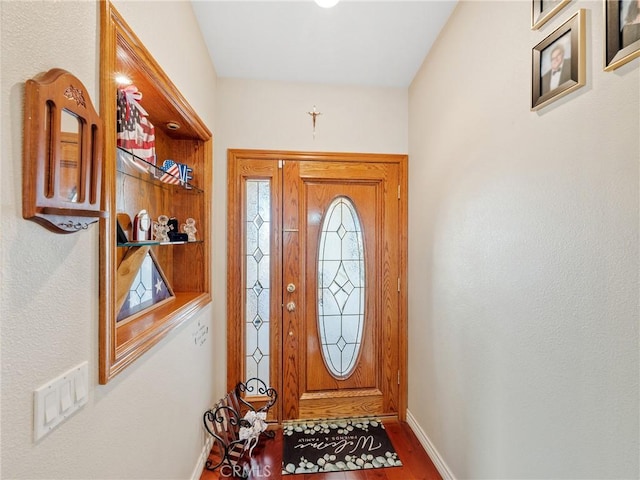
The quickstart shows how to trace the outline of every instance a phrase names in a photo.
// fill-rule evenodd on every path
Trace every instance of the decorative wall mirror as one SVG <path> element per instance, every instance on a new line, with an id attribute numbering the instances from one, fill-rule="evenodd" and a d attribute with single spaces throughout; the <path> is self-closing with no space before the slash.
<path id="1" fill-rule="evenodd" d="M 85 229 L 106 214 L 101 208 L 102 123 L 83 84 L 72 74 L 62 69 L 56 68 L 25 82 L 24 148 L 23 163 L 23 218 L 32 220 L 57 233 L 70 233 Z"/>

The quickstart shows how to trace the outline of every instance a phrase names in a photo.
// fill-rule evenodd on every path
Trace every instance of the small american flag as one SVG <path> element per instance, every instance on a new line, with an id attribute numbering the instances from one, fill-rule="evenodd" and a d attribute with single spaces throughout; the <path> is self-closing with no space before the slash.
<path id="1" fill-rule="evenodd" d="M 139 161 L 140 166 L 146 170 L 150 167 L 143 162 L 154 165 L 156 162 L 155 147 L 155 131 L 154 127 L 146 117 L 147 113 L 137 102 L 142 96 L 135 86 L 129 86 L 124 89 L 118 89 L 117 110 L 117 146 L 126 149 L 134 155 L 144 160 L 144 162 Z"/>
<path id="2" fill-rule="evenodd" d="M 116 321 L 118 322 L 126 318 L 166 299 L 173 295 L 164 279 L 154 258 L 148 253 L 147 253 L 127 293 L 127 297 L 117 317 Z"/>
<path id="3" fill-rule="evenodd" d="M 171 160 L 165 160 L 162 169 L 164 172 L 160 178 L 161 181 L 166 183 L 173 184 L 177 184 L 181 182 L 180 175 L 180 170 L 179 166 L 175 161 Z"/>

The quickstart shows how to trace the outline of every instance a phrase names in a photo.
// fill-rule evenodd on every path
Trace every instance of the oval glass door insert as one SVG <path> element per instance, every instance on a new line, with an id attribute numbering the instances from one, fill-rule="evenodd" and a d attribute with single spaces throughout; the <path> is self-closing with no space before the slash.
<path id="1" fill-rule="evenodd" d="M 365 315 L 365 270 L 363 237 L 361 223 L 355 207 L 349 198 L 341 196 L 333 200 L 326 212 L 323 219 L 318 251 L 318 327 L 322 354 L 325 365 L 332 376 L 341 380 L 348 378 L 356 367 L 361 347 Z"/>

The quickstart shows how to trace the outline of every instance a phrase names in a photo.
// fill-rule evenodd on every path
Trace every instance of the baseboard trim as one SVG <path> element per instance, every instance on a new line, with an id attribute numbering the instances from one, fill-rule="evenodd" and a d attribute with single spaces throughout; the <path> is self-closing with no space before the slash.
<path id="1" fill-rule="evenodd" d="M 418 423 L 412 414 L 407 408 L 406 415 L 406 421 L 433 462 L 438 471 L 444 480 L 456 480 L 452 472 L 444 460 L 427 435 Z"/>
<path id="2" fill-rule="evenodd" d="M 191 476 L 191 480 L 199 480 L 205 467 L 206 462 L 213 446 L 213 437 L 208 434 L 204 445 L 195 467 Z"/>

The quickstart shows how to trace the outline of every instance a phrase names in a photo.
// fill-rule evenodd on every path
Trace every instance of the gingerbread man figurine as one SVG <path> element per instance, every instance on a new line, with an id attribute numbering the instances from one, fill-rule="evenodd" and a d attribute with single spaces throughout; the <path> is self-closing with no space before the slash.
<path id="1" fill-rule="evenodd" d="M 196 241 L 196 233 L 197 231 L 195 227 L 195 220 L 192 218 L 187 218 L 185 222 L 187 223 L 181 225 L 182 232 L 187 234 L 188 236 L 188 242 L 192 242 Z"/>
<path id="2" fill-rule="evenodd" d="M 157 222 L 154 222 L 153 228 L 154 230 L 154 236 L 157 241 L 162 242 L 169 242 L 170 240 L 168 234 L 170 227 L 168 224 L 169 217 L 165 215 L 160 215 Z"/>

